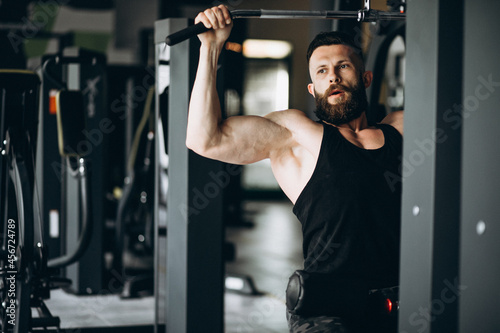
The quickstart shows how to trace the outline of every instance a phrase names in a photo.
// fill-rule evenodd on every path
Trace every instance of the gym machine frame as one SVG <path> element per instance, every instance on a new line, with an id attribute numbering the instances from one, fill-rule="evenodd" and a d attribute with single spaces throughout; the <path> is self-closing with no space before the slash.
<path id="1" fill-rule="evenodd" d="M 72 281 L 58 276 L 57 270 L 79 260 L 87 249 L 90 238 L 89 210 L 87 196 L 87 170 L 84 157 L 80 156 L 78 168 L 75 176 L 80 183 L 82 205 L 89 214 L 84 213 L 82 231 L 74 251 L 48 261 L 48 252 L 43 231 L 43 220 L 40 209 L 41 197 L 37 183 L 36 166 L 38 119 L 40 87 L 41 81 L 36 73 L 25 70 L 0 70 L 0 141 L 0 227 L 3 231 L 0 237 L 0 325 L 3 332 L 23 333 L 39 329 L 59 329 L 60 318 L 52 315 L 44 301 L 50 298 L 50 289 L 69 286 Z M 61 120 L 61 108 L 57 107 L 58 127 L 63 132 L 63 122 L 67 127 L 68 121 Z M 70 100 L 69 117 L 75 116 L 75 103 Z M 38 317 L 32 317 L 32 309 L 38 310 Z"/>
<path id="2" fill-rule="evenodd" d="M 401 281 L 400 298 L 402 306 L 399 316 L 399 332 L 415 333 L 438 332 L 495 332 L 500 326 L 500 318 L 495 310 L 500 306 L 499 264 L 498 259 L 500 255 L 498 219 L 500 208 L 498 202 L 500 183 L 498 172 L 500 165 L 498 145 L 500 134 L 498 130 L 500 95 L 498 88 L 500 75 L 498 60 L 500 45 L 498 41 L 500 2 L 483 0 L 423 0 L 409 2 L 406 35 L 407 45 L 405 95 L 405 127 L 402 212 Z"/>

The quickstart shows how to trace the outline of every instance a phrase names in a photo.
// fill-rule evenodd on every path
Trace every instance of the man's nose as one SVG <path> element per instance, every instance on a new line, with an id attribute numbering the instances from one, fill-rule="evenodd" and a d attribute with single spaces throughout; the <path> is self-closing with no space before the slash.
<path id="1" fill-rule="evenodd" d="M 332 71 L 330 77 L 330 83 L 337 83 L 341 81 L 341 80 L 340 76 L 336 73 Z"/>

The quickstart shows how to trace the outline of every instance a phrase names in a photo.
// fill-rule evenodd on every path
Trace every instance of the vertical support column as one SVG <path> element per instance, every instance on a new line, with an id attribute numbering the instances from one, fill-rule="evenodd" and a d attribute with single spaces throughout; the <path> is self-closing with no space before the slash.
<path id="1" fill-rule="evenodd" d="M 222 213 L 222 193 L 226 183 L 222 179 L 227 171 L 223 171 L 221 163 L 203 158 L 188 150 L 185 145 L 188 107 L 192 86 L 197 68 L 199 43 L 194 38 L 170 48 L 170 76 L 168 118 L 169 191 L 167 198 L 167 244 L 166 267 L 166 332 L 204 332 L 209 328 L 210 332 L 224 332 L 223 312 L 224 270 L 222 254 L 223 236 Z M 155 22 L 155 44 L 162 44 L 167 35 L 186 27 L 190 22 L 186 19 L 168 19 Z M 156 120 L 160 113 L 167 110 L 157 110 Z M 157 55 L 157 69 L 160 62 Z"/>
<path id="2" fill-rule="evenodd" d="M 63 193 L 63 207 L 61 210 L 65 215 L 62 221 L 66 222 L 64 226 L 65 234 L 65 239 L 64 244 L 66 249 L 66 253 L 72 253 L 76 248 L 81 228 L 81 215 L 79 181 L 70 175 L 68 171 L 63 174 L 62 185 L 65 188 L 60 191 Z M 81 90 L 81 65 L 77 63 L 70 63 L 63 66 L 63 70 L 66 74 L 66 77 L 68 90 Z M 77 263 L 66 267 L 66 277 L 72 280 L 72 285 L 75 286 L 74 292 L 79 293 L 85 293 L 86 287 L 82 289 L 79 287 L 81 284 L 79 270 L 79 264 Z M 101 272 L 97 268 L 95 272 Z M 69 168 L 66 164 L 64 167 Z M 61 161 L 65 161 L 64 157 Z"/>
<path id="3" fill-rule="evenodd" d="M 498 127 L 500 120 L 500 68 L 498 60 L 500 45 L 498 35 L 500 24 L 498 17 L 500 2 L 492 0 L 465 0 L 464 60 L 463 129 L 463 155 L 461 224 L 460 269 L 460 309 L 459 332 L 496 332 L 500 326 L 500 317 L 497 310 L 500 306 L 500 267 L 497 262 L 500 255 L 500 227 L 499 223 L 500 209 L 498 202 L 500 195 L 500 150 L 499 146 L 500 134 Z"/>
<path id="4" fill-rule="evenodd" d="M 458 299 L 453 293 L 458 280 L 458 250 L 460 214 L 461 124 L 450 120 L 451 116 L 461 119 L 460 105 L 462 100 L 462 55 L 463 1 L 443 0 L 408 1 L 406 38 L 407 42 L 405 128 L 403 167 L 402 228 L 401 251 L 401 275 L 399 332 L 456 332 L 458 319 Z"/>

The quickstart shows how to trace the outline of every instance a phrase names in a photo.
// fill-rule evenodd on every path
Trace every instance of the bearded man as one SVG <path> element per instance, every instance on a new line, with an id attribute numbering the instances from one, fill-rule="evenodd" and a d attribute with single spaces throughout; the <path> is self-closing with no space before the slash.
<path id="1" fill-rule="evenodd" d="M 398 285 L 399 261 L 401 186 L 388 181 L 387 175 L 400 174 L 403 126 L 403 111 L 392 112 L 378 124 L 368 124 L 366 115 L 367 99 L 365 89 L 372 83 L 373 73 L 365 71 L 361 50 L 348 35 L 337 32 L 320 33 L 311 43 L 307 53 L 307 58 L 311 80 L 307 90 L 315 97 L 317 121 L 311 120 L 304 112 L 294 109 L 273 112 L 265 116 L 238 116 L 222 119 L 216 88 L 217 61 L 233 24 L 227 7 L 222 5 L 202 11 L 195 20 L 212 29 L 198 36 L 201 42 L 198 71 L 190 100 L 186 145 L 200 155 L 228 163 L 247 164 L 270 158 L 274 175 L 281 188 L 294 205 L 293 211 L 302 224 L 304 268 L 292 276 L 287 291 L 287 318 L 291 332 L 388 332 L 397 330 L 394 321 L 381 320 L 371 312 L 367 299 L 368 292 Z"/>

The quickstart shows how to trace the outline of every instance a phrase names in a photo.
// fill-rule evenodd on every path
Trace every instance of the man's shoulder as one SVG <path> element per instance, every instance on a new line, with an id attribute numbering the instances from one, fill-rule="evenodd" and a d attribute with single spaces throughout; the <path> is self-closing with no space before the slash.
<path id="1" fill-rule="evenodd" d="M 287 130 L 291 134 L 292 140 L 288 141 L 289 145 L 287 148 L 298 149 L 300 146 L 315 154 L 319 148 L 323 133 L 323 125 L 309 118 L 304 112 L 296 109 L 289 109 L 287 110 L 272 112 L 265 117 L 278 124 Z"/>
<path id="2" fill-rule="evenodd" d="M 276 111 L 268 114 L 264 117 L 284 127 L 293 132 L 307 130 L 308 128 L 322 126 L 308 117 L 303 111 L 296 109 L 286 109 L 288 110 Z"/>
<path id="3" fill-rule="evenodd" d="M 393 126 L 402 136 L 404 131 L 403 125 L 404 123 L 404 111 L 395 111 L 390 113 L 380 122 L 383 124 L 387 124 Z"/>

